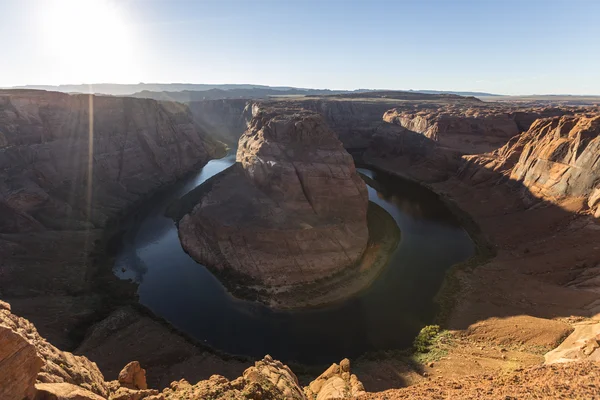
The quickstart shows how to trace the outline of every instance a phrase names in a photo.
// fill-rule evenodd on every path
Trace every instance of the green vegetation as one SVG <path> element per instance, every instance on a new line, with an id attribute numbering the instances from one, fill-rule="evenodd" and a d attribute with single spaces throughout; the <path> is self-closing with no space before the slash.
<path id="1" fill-rule="evenodd" d="M 423 328 L 413 342 L 413 352 L 410 358 L 414 366 L 415 365 L 423 365 L 433 361 L 437 361 L 444 357 L 448 354 L 448 349 L 451 347 L 453 338 L 452 334 L 446 330 L 441 330 L 438 325 L 430 325 Z"/>
<path id="2" fill-rule="evenodd" d="M 430 347 L 434 344 L 434 341 L 440 332 L 440 325 L 428 325 L 421 329 L 418 335 L 415 339 L 413 343 L 413 347 L 416 353 L 426 353 L 430 351 Z"/>

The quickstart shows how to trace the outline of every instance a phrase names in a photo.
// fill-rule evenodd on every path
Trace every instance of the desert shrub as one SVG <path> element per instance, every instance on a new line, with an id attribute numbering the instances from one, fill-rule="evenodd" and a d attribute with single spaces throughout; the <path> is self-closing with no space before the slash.
<path id="1" fill-rule="evenodd" d="M 440 332 L 440 325 L 428 325 L 421 329 L 418 335 L 413 342 L 413 346 L 415 351 L 421 353 L 425 353 L 429 351 L 431 346 L 436 338 Z"/>

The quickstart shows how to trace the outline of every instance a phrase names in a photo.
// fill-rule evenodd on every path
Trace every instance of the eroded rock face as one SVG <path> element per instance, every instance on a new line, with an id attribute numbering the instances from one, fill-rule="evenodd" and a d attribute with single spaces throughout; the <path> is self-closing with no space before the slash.
<path id="1" fill-rule="evenodd" d="M 535 109 L 525 109 L 518 111 L 508 107 L 481 104 L 473 106 L 461 105 L 443 105 L 435 107 L 403 107 L 391 109 L 384 114 L 383 121 L 399 125 L 411 131 L 420 133 L 443 146 L 464 152 L 468 154 L 479 153 L 493 150 L 505 144 L 510 138 L 527 129 L 535 119 L 544 116 L 562 116 L 570 110 L 557 108 Z"/>
<path id="2" fill-rule="evenodd" d="M 536 121 L 521 140 L 525 141 L 519 158 L 510 175 L 511 179 L 522 183 L 533 196 L 552 200 L 568 197 L 584 197 L 588 199 L 588 205 L 598 213 L 600 162 L 600 116 L 587 117 L 583 116 L 567 116 L 560 118 L 544 119 Z"/>
<path id="3" fill-rule="evenodd" d="M 65 94 L 52 92 L 7 90 L 0 92 L 0 131 L 3 137 L 0 152 L 0 168 L 2 176 L 0 183 L 0 232 L 38 231 L 45 229 L 85 229 L 103 226 L 107 220 L 148 193 L 179 178 L 189 171 L 213 158 L 221 148 L 194 121 L 188 108 L 182 104 L 140 99 Z"/>
<path id="4" fill-rule="evenodd" d="M 39 383 L 63 383 L 75 385 L 101 396 L 108 397 L 108 386 L 96 364 L 84 357 L 76 356 L 71 353 L 59 350 L 39 335 L 36 328 L 30 322 L 11 313 L 8 308 L 0 309 L 0 332 L 4 332 L 12 339 L 10 343 L 20 343 L 22 350 L 17 353 L 23 363 L 21 367 L 15 369 L 23 374 L 21 379 L 37 381 Z M 7 342 L 7 347 L 0 345 L 0 352 L 14 347 Z"/>
<path id="5" fill-rule="evenodd" d="M 38 373 L 43 364 L 42 359 L 37 355 L 35 347 L 17 333 L 13 331 L 7 326 L 0 324 L 0 399 L 13 400 L 32 399 L 35 393 L 34 383 Z"/>
<path id="6" fill-rule="evenodd" d="M 240 140 L 237 156 L 237 164 L 205 183 L 196 194 L 195 207 L 179 222 L 179 234 L 184 249 L 197 261 L 213 268 L 246 277 L 252 282 L 269 287 L 303 284 L 328 277 L 353 265 L 359 260 L 367 244 L 368 234 L 366 217 L 368 200 L 366 185 L 356 173 L 353 161 L 333 132 L 325 124 L 321 116 L 307 111 L 263 111 L 256 111 L 249 128 Z"/>

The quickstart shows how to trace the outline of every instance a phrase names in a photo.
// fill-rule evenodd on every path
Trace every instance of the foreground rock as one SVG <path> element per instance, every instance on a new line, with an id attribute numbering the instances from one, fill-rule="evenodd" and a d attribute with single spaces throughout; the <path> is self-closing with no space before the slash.
<path id="1" fill-rule="evenodd" d="M 368 195 L 365 184 L 356 172 L 352 158 L 344 149 L 334 134 L 317 114 L 304 111 L 282 111 L 261 110 L 256 112 L 249 129 L 240 139 L 237 157 L 237 164 L 208 181 L 182 201 L 182 213 L 189 212 L 179 221 L 179 235 L 184 249 L 197 261 L 241 281 L 269 288 L 286 287 L 311 283 L 340 273 L 358 264 L 366 248 L 369 235 L 367 224 Z"/>
<path id="2" fill-rule="evenodd" d="M 600 361 L 600 322 L 592 321 L 587 321 L 576 324 L 573 332 L 555 349 L 545 354 L 545 364 L 551 364 L 587 360 Z"/>
<path id="3" fill-rule="evenodd" d="M 19 334 L 4 324 L 0 324 L 0 379 L 2 383 L 0 386 L 0 398 L 8 400 L 20 400 L 24 398 L 32 398 L 35 393 L 34 383 L 38 372 L 43 364 L 43 360 L 37 355 L 35 347 Z M 0 309 L 4 309 L 2 313 L 6 315 L 11 311 L 8 304 L 0 301 Z"/>
<path id="4" fill-rule="evenodd" d="M 166 400 L 183 398 L 198 399 L 208 398 L 218 400 L 235 400 L 262 399 L 266 400 L 275 399 L 306 400 L 302 389 L 294 373 L 285 365 L 267 355 L 263 360 L 256 362 L 255 366 L 246 369 L 241 377 L 231 381 L 219 375 L 213 375 L 209 379 L 193 385 L 184 380 L 172 383 L 170 387 L 163 392 Z"/>
<path id="5" fill-rule="evenodd" d="M 40 336 L 29 321 L 12 314 L 8 303 L 0 302 L 0 388 L 1 400 L 160 400 L 179 399 L 250 400 L 287 399 L 306 400 L 314 397 L 306 397 L 305 392 L 314 393 L 301 387 L 295 374 L 285 365 L 269 356 L 246 369 L 240 377 L 231 380 L 219 375 L 213 375 L 208 379 L 192 384 L 185 380 L 174 381 L 162 391 L 147 388 L 145 371 L 138 361 L 129 362 L 120 372 L 118 381 L 106 381 L 94 362 L 57 349 Z M 336 363 L 317 380 L 324 380 L 324 384 L 320 385 L 318 399 L 347 399 L 361 393 L 362 385 L 354 375 L 349 376 L 349 360 L 343 360 L 339 367 Z M 339 391 L 335 378 L 343 380 L 343 390 Z"/>
<path id="6" fill-rule="evenodd" d="M 120 386 L 130 389 L 139 390 L 144 390 L 148 388 L 146 380 L 146 372 L 140 365 L 139 361 L 133 361 L 128 363 L 119 374 L 118 379 Z"/>
<path id="7" fill-rule="evenodd" d="M 350 360 L 344 359 L 338 364 L 334 363 L 323 373 L 313 381 L 304 390 L 308 399 L 319 400 L 330 400 L 348 397 L 357 397 L 366 393 L 362 384 L 358 379 L 356 375 L 350 373 Z"/>
<path id="8" fill-rule="evenodd" d="M 36 391 L 35 400 L 104 400 L 105 398 L 81 387 L 67 383 L 39 383 L 35 385 Z"/>
<path id="9" fill-rule="evenodd" d="M 9 339 L 1 348 L 0 366 L 13 366 L 8 370 L 2 370 L 1 378 L 3 383 L 8 381 L 11 371 L 15 372 L 21 383 L 17 385 L 1 385 L 2 390 L 11 390 L 2 399 L 13 399 L 34 398 L 30 396 L 36 392 L 28 385 L 34 382 L 52 384 L 67 384 L 74 385 L 99 396 L 108 397 L 109 387 L 102 374 L 94 363 L 84 357 L 76 356 L 68 352 L 61 351 L 49 343 L 39 335 L 36 329 L 30 322 L 11 313 L 9 307 L 4 307 L 0 312 L 0 337 Z M 4 354 L 4 350 L 17 349 L 12 358 L 9 353 Z M 11 364 L 18 360 L 19 364 Z"/>

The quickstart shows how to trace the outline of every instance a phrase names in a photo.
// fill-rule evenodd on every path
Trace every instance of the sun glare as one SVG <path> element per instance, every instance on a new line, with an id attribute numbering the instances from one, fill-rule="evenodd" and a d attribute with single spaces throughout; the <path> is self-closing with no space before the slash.
<path id="1" fill-rule="evenodd" d="M 48 0 L 40 11 L 41 40 L 45 50 L 60 66 L 58 70 L 62 76 L 56 78 L 63 82 L 124 82 L 130 80 L 134 73 L 135 50 L 131 29 L 125 20 L 125 15 L 117 2 L 106 0 Z"/>

